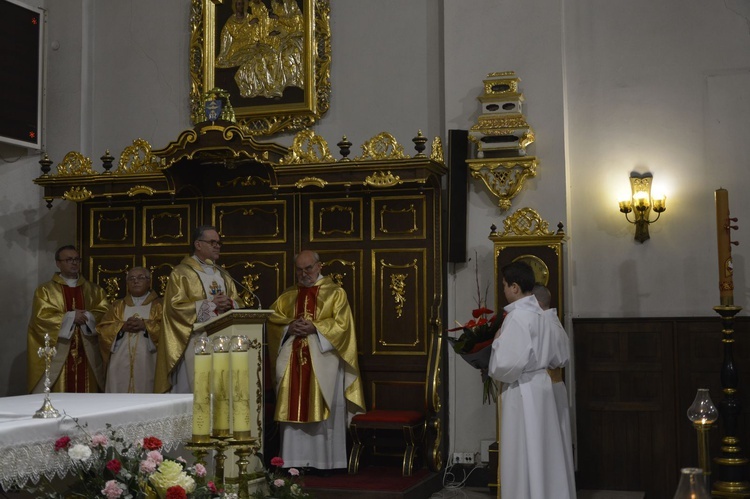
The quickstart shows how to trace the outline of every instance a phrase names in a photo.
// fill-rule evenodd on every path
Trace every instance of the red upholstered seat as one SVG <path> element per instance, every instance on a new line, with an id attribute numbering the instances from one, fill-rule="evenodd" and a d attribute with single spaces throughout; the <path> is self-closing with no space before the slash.
<path id="1" fill-rule="evenodd" d="M 357 474 L 361 455 L 365 446 L 364 435 L 360 432 L 364 430 L 400 430 L 403 434 L 405 446 L 402 464 L 402 476 L 411 476 L 418 445 L 424 438 L 426 427 L 426 417 L 423 412 L 414 410 L 382 410 L 374 409 L 365 413 L 354 416 L 349 427 L 353 445 L 349 458 L 348 468 L 349 474 Z M 372 438 L 368 441 L 370 445 L 375 445 L 374 433 Z"/>

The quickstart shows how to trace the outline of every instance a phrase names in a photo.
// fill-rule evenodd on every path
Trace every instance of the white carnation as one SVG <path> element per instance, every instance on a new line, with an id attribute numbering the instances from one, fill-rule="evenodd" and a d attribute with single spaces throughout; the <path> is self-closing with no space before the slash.
<path id="1" fill-rule="evenodd" d="M 68 454 L 71 459 L 79 461 L 83 461 L 88 459 L 92 455 L 91 449 L 86 445 L 80 444 L 76 444 L 68 449 Z"/>
<path id="2" fill-rule="evenodd" d="M 181 486 L 188 494 L 192 493 L 195 489 L 196 485 L 194 479 L 184 472 L 182 465 L 176 462 L 170 460 L 166 460 L 159 465 L 158 470 L 149 477 L 149 481 L 153 484 L 160 496 L 164 497 L 168 488 L 177 485 Z"/>

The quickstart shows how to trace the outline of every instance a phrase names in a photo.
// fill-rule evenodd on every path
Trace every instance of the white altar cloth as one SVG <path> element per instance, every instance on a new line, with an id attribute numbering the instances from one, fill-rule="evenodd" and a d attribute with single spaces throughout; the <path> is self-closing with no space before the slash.
<path id="1" fill-rule="evenodd" d="M 38 394 L 0 398 L 0 487 L 5 490 L 14 485 L 20 487 L 28 482 L 37 483 L 43 475 L 52 480 L 55 476 L 62 477 L 69 471 L 71 461 L 66 453 L 54 451 L 55 440 L 63 436 L 70 436 L 73 441 L 86 437 L 71 418 L 77 418 L 81 426 L 87 425 L 86 430 L 90 436 L 98 432 L 106 433 L 108 423 L 128 441 L 153 436 L 162 440 L 166 451 L 191 438 L 193 394 L 84 394 L 52 393 L 49 398 L 52 404 L 64 417 L 53 419 L 33 419 L 33 414 L 43 406 L 44 394 Z"/>

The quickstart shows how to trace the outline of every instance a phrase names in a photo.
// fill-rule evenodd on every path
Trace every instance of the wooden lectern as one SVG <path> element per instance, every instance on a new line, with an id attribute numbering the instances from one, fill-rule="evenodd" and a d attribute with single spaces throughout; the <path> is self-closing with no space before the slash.
<path id="1" fill-rule="evenodd" d="M 250 414 L 254 424 L 251 431 L 252 437 L 258 439 L 260 446 L 260 453 L 263 454 L 263 430 L 265 426 L 264 416 L 265 362 L 264 348 L 267 344 L 265 333 L 265 324 L 267 319 L 271 314 L 272 310 L 235 309 L 220 315 L 205 322 L 194 324 L 194 330 L 197 334 L 205 332 L 209 338 L 220 335 L 229 337 L 243 335 L 248 337 L 250 344 L 248 355 L 250 382 Z"/>

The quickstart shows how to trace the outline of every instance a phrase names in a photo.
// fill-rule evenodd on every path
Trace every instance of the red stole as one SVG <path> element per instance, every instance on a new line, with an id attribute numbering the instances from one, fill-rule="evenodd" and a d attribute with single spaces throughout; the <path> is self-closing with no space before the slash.
<path id="1" fill-rule="evenodd" d="M 289 408 L 289 417 L 291 422 L 307 422 L 308 418 L 310 391 L 313 374 L 312 364 L 307 337 L 295 336 L 290 359 L 291 377 Z M 309 321 L 315 320 L 317 298 L 319 286 L 299 287 L 295 309 L 295 318 L 305 317 Z"/>
<path id="2" fill-rule="evenodd" d="M 88 363 L 80 330 L 80 326 L 74 325 L 73 333 L 70 339 L 70 349 L 63 368 L 64 382 L 63 391 L 67 393 L 85 393 L 90 391 L 89 388 L 91 381 L 88 376 Z M 75 287 L 63 286 L 63 291 L 66 311 L 81 310 L 86 308 L 82 288 L 81 286 Z"/>

